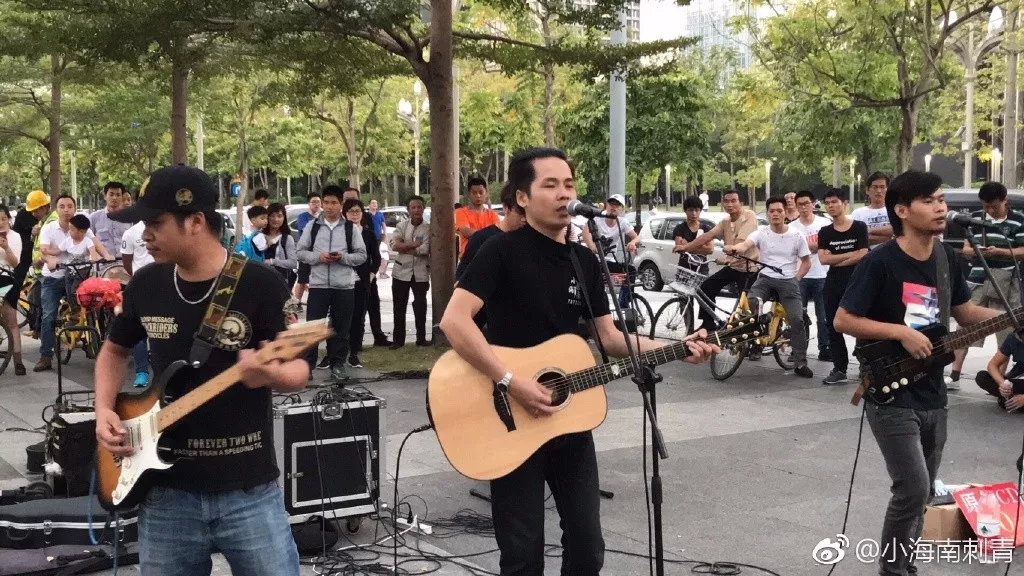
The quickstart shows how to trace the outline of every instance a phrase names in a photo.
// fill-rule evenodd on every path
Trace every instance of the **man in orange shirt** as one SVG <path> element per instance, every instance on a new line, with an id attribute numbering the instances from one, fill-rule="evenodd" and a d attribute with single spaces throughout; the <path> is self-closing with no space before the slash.
<path id="1" fill-rule="evenodd" d="M 489 195 L 486 180 L 481 177 L 477 176 L 469 179 L 467 194 L 468 205 L 455 211 L 455 228 L 459 238 L 459 254 L 460 258 L 465 251 L 469 238 L 478 231 L 498 223 L 500 219 L 497 213 L 489 208 L 486 203 Z"/>

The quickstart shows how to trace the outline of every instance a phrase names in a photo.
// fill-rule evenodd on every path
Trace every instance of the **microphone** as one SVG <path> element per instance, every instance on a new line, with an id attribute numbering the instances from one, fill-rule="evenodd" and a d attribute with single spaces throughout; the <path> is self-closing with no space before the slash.
<path id="1" fill-rule="evenodd" d="M 594 206 L 584 203 L 579 200 L 571 200 L 566 207 L 570 216 L 579 216 L 590 219 L 606 216 L 602 210 Z"/>
<path id="2" fill-rule="evenodd" d="M 947 214 L 947 221 L 958 224 L 964 227 L 980 227 L 996 231 L 1000 231 L 998 226 L 990 222 L 980 219 L 972 218 L 971 216 L 957 212 L 949 211 Z"/>

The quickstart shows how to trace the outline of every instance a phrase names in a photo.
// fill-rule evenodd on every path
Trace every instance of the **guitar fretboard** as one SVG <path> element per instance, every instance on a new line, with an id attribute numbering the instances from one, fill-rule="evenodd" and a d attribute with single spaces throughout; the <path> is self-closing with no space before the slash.
<path id="1" fill-rule="evenodd" d="M 934 348 L 934 352 L 946 353 L 967 347 L 974 342 L 1012 326 L 1010 314 L 1005 313 L 1000 315 L 958 330 L 942 338 Z M 1011 312 L 1018 321 L 1024 320 L 1024 307 L 1019 307 Z"/>

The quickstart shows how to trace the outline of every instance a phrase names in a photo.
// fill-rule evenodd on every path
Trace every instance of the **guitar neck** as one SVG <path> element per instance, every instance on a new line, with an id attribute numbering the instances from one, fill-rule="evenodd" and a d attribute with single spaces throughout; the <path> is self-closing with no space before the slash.
<path id="1" fill-rule="evenodd" d="M 241 380 L 241 373 L 237 366 L 232 367 L 184 395 L 180 398 L 159 411 L 156 418 L 158 432 L 162 432 L 225 390 Z"/>
<path id="2" fill-rule="evenodd" d="M 625 358 L 616 361 L 575 372 L 565 376 L 564 381 L 569 382 L 571 392 L 581 392 L 588 389 L 606 384 L 617 379 L 631 375 L 635 372 L 633 364 L 629 358 Z M 690 355 L 690 351 L 685 342 L 677 342 L 677 343 L 639 354 L 641 364 L 646 366 L 663 364 L 676 360 L 682 360 Z M 718 333 L 712 333 L 706 338 L 707 342 L 718 343 Z"/>
<path id="3" fill-rule="evenodd" d="M 959 349 L 967 348 L 972 343 L 1010 327 L 1013 325 L 1010 314 L 1006 313 L 958 330 L 942 338 L 935 348 L 935 352 L 946 353 Z M 1020 307 L 1012 311 L 1013 316 L 1019 321 L 1024 319 L 1024 307 Z"/>

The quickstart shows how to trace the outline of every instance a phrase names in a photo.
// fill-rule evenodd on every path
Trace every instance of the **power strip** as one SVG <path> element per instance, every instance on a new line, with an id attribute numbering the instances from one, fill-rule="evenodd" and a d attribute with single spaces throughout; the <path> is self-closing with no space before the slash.
<path id="1" fill-rule="evenodd" d="M 428 535 L 432 535 L 432 527 L 429 525 L 418 521 L 418 516 L 414 516 L 411 522 L 405 518 L 397 518 L 397 524 L 402 527 L 416 530 L 423 534 Z"/>

